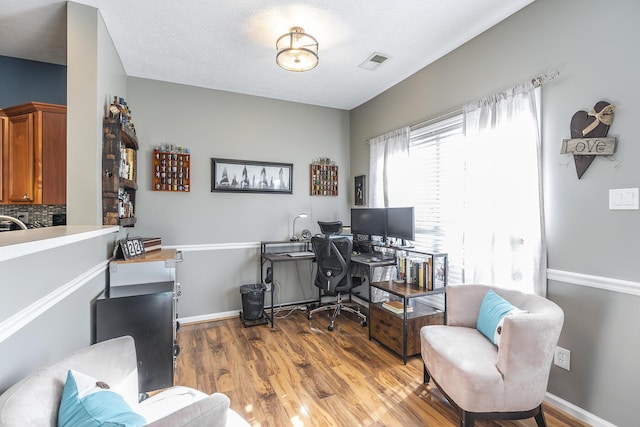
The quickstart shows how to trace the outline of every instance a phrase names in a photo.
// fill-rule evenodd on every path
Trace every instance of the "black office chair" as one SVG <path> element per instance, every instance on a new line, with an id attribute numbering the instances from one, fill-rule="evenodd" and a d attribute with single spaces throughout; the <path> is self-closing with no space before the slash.
<path id="1" fill-rule="evenodd" d="M 342 295 L 349 292 L 353 287 L 350 264 L 353 245 L 352 240 L 346 236 L 337 236 L 342 230 L 342 222 L 318 222 L 323 236 L 313 236 L 312 241 L 312 246 L 316 257 L 317 269 L 315 281 L 315 286 L 319 288 L 319 304 L 323 295 L 336 296 L 336 302 L 320 306 L 308 312 L 308 319 L 311 320 L 314 314 L 321 311 L 334 310 L 328 330 L 333 331 L 336 317 L 343 310 L 354 314 L 360 318 L 362 327 L 367 325 L 367 318 L 358 308 L 354 308 L 342 302 Z"/>

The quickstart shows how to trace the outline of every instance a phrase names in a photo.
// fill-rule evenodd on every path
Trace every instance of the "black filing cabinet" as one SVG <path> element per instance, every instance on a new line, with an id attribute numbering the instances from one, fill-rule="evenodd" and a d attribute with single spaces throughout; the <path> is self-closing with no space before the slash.
<path id="1" fill-rule="evenodd" d="M 99 342 L 125 335 L 131 335 L 135 341 L 138 362 L 139 392 L 146 392 L 173 386 L 175 343 L 175 281 L 162 282 L 138 284 L 112 287 L 99 296 L 96 302 L 96 341 Z"/>

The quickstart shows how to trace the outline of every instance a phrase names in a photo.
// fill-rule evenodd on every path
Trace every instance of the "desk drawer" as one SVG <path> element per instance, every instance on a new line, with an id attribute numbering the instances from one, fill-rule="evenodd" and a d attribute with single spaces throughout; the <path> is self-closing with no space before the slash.
<path id="1" fill-rule="evenodd" d="M 396 353 L 402 356 L 403 352 L 403 345 L 402 334 L 403 320 L 401 316 L 383 308 L 380 303 L 370 305 L 370 337 L 383 344 Z M 444 324 L 444 312 L 435 310 L 430 312 L 417 311 L 408 314 L 407 327 L 407 356 L 418 354 L 420 353 L 420 329 L 427 325 Z"/>

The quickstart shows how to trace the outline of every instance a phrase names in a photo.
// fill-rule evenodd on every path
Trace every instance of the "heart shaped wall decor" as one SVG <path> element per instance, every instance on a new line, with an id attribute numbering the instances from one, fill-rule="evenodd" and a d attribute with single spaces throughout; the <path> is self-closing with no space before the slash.
<path id="1" fill-rule="evenodd" d="M 573 116 L 570 123 L 571 138 L 605 138 L 613 119 L 613 111 L 616 107 L 605 101 L 599 101 L 590 112 L 582 111 L 577 111 Z M 580 179 L 597 155 L 574 155 L 574 160 L 578 177 Z"/>

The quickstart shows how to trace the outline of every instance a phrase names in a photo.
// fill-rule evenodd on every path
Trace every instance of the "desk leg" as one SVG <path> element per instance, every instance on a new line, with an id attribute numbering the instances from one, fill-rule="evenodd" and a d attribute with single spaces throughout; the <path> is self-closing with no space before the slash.
<path id="1" fill-rule="evenodd" d="M 366 277 L 369 294 L 368 296 L 369 302 L 368 318 L 367 320 L 368 326 L 369 340 L 371 340 L 371 307 L 373 303 L 372 298 L 371 280 L 372 274 L 372 268 L 373 267 L 369 266 L 365 269 L 366 273 Z"/>
<path id="2" fill-rule="evenodd" d="M 272 328 L 274 327 L 274 317 L 273 290 L 274 292 L 273 285 L 273 280 L 274 274 L 273 276 L 274 263 L 269 261 L 269 268 L 271 268 L 271 283 L 269 283 L 270 302 L 271 306 L 270 310 L 272 315 L 265 314 L 265 316 L 270 323 Z M 264 264 L 268 261 L 261 259 L 260 268 L 260 283 L 265 283 L 264 268 Z"/>
<path id="3" fill-rule="evenodd" d="M 406 366 L 407 362 L 407 334 L 408 336 L 407 329 L 408 320 L 407 317 L 407 306 L 408 298 L 405 296 L 403 299 L 403 355 L 403 361 Z"/>
<path id="4" fill-rule="evenodd" d="M 274 270 L 274 263 L 272 262 L 270 263 L 271 269 L 271 283 L 269 284 L 270 288 L 271 313 L 270 319 L 271 321 L 271 328 L 274 328 L 275 319 L 274 314 L 274 297 L 273 299 L 274 291 L 274 279 L 275 275 Z"/>

